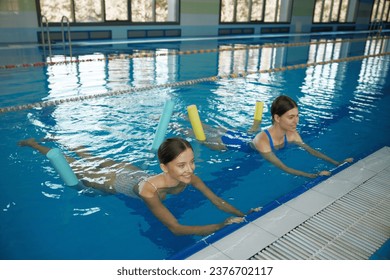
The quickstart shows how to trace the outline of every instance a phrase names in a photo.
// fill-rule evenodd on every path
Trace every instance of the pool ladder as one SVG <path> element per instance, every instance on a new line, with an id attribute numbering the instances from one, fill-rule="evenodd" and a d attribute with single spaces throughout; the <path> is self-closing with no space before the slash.
<path id="1" fill-rule="evenodd" d="M 67 25 L 67 36 L 69 49 L 69 53 L 71 60 L 72 58 L 72 46 L 71 41 L 70 28 L 69 19 L 65 16 L 63 16 L 61 20 L 61 30 L 64 53 L 64 57 L 65 56 L 66 50 L 65 38 L 64 25 L 64 21 L 66 21 Z"/>
<path id="2" fill-rule="evenodd" d="M 379 37 L 381 35 L 383 27 L 383 21 L 380 19 L 376 19 L 370 23 L 369 32 L 370 35 L 374 34 L 375 36 Z"/>
<path id="3" fill-rule="evenodd" d="M 46 32 L 46 36 L 48 44 L 49 56 L 51 62 L 52 53 L 50 35 L 49 24 L 47 18 L 44 16 L 42 16 L 41 19 L 41 40 L 44 53 L 45 58 L 46 56 L 46 45 L 44 33 L 44 29 Z"/>
<path id="4" fill-rule="evenodd" d="M 50 30 L 48 21 L 46 17 L 42 15 L 41 20 L 41 39 L 42 45 L 44 52 L 45 57 L 46 55 L 46 41 L 47 39 L 47 42 L 49 54 L 50 61 L 51 61 L 52 55 L 52 49 L 50 35 Z M 61 31 L 63 48 L 64 52 L 64 56 L 66 56 L 66 46 L 65 37 L 68 39 L 69 53 L 70 58 L 72 59 L 72 46 L 71 41 L 70 28 L 69 19 L 65 16 L 63 16 L 61 20 Z M 64 25 L 65 21 L 67 25 L 67 36 L 65 36 Z M 46 39 L 45 41 L 45 33 L 46 31 Z"/>

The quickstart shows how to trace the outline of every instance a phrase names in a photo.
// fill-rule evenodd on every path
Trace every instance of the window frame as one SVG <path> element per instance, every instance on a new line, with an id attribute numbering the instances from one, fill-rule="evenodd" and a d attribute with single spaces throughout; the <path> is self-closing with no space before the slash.
<path id="1" fill-rule="evenodd" d="M 267 0 L 263 0 L 262 7 L 263 7 L 262 12 L 262 17 L 261 15 L 262 20 L 237 21 L 236 16 L 237 18 L 237 0 L 232 0 L 235 4 L 233 8 L 234 12 L 233 17 L 233 21 L 229 22 L 222 22 L 222 2 L 225 0 L 220 0 L 219 19 L 219 25 L 240 24 L 289 24 L 291 23 L 292 15 L 292 10 L 294 0 L 286 0 L 289 1 L 290 8 L 287 15 L 288 20 L 286 21 L 275 21 L 271 22 L 269 21 L 265 21 L 266 5 Z M 252 12 L 252 5 L 249 5 L 248 10 L 248 17 L 250 17 Z M 276 11 L 274 15 L 275 16 L 277 16 L 278 12 Z M 280 11 L 280 5 L 278 5 Z M 279 2 L 279 0 L 275 1 Z"/>
<path id="2" fill-rule="evenodd" d="M 385 6 L 387 1 L 388 2 L 387 19 L 386 21 L 382 19 L 383 15 L 382 16 L 380 19 L 380 22 L 386 23 L 390 23 L 390 0 L 384 0 L 384 4 Z M 373 22 L 373 15 L 375 7 L 376 2 L 378 2 L 381 0 L 374 0 L 373 4 L 372 5 L 372 9 L 370 15 L 370 24 L 378 22 L 377 20 L 378 18 L 377 16 Z M 376 14 L 380 13 L 379 12 L 379 2 L 378 5 L 376 7 Z M 385 9 L 383 9 L 383 14 L 385 11 Z"/>
<path id="3" fill-rule="evenodd" d="M 354 12 L 353 10 L 354 14 L 352 21 L 348 21 L 348 15 L 350 12 L 351 4 L 351 0 L 348 0 L 347 7 L 346 16 L 345 14 L 346 19 L 344 22 L 340 21 L 342 2 L 344 0 L 340 0 L 339 6 L 338 9 L 338 17 L 337 15 L 338 20 L 334 21 L 335 20 L 331 20 L 332 16 L 332 13 L 329 14 L 330 20 L 328 21 L 317 21 L 319 22 L 314 21 L 316 10 L 316 5 L 317 1 L 322 1 L 321 12 L 320 18 L 322 18 L 324 13 L 324 6 L 326 1 L 331 1 L 332 5 L 331 6 L 331 13 L 333 10 L 333 4 L 335 0 L 315 0 L 314 3 L 313 11 L 312 15 L 312 24 L 316 25 L 317 24 L 352 24 L 356 23 L 356 10 Z M 355 6 L 356 9 L 361 2 L 357 2 Z"/>
<path id="4" fill-rule="evenodd" d="M 177 4 L 176 17 L 176 21 L 163 22 L 159 21 L 149 22 L 131 22 L 131 0 L 127 0 L 128 10 L 128 20 L 122 20 L 118 21 L 112 20 L 106 20 L 105 0 L 100 0 L 102 3 L 102 15 L 103 21 L 95 22 L 85 22 L 69 21 L 69 26 L 127 26 L 131 25 L 134 26 L 143 26 L 162 25 L 166 26 L 175 25 L 179 25 L 181 20 L 180 18 L 181 0 L 177 0 L 176 6 Z M 36 9 L 38 24 L 40 27 L 42 24 L 42 17 L 44 16 L 41 11 L 40 0 L 35 0 L 36 5 Z M 69 0 L 71 3 L 71 13 L 73 18 L 76 19 L 76 14 L 74 2 L 78 0 Z M 61 22 L 49 22 L 49 26 L 61 26 Z"/>

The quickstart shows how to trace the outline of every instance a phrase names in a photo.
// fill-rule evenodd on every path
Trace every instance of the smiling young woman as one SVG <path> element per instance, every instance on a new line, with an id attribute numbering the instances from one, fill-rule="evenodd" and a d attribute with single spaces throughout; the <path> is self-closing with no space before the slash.
<path id="1" fill-rule="evenodd" d="M 226 201 L 214 194 L 197 175 L 194 174 L 195 166 L 193 149 L 189 142 L 180 138 L 168 138 L 160 146 L 158 150 L 158 156 L 162 173 L 155 175 L 150 175 L 143 170 L 129 163 L 121 162 L 117 162 L 110 159 L 95 157 L 87 153 L 83 147 L 78 148 L 73 151 L 83 160 L 78 160 L 71 157 L 66 157 L 67 162 L 70 164 L 77 177 L 82 183 L 83 186 L 90 187 L 112 194 L 121 193 L 134 198 L 141 198 L 153 214 L 173 233 L 177 235 L 208 235 L 230 224 L 243 222 L 245 214 L 231 205 Z M 218 209 L 233 215 L 219 223 L 204 225 L 189 226 L 180 224 L 163 202 L 169 194 L 176 195 L 180 193 L 190 184 L 199 191 L 215 205 Z M 19 146 L 28 146 L 46 155 L 51 149 L 38 143 L 36 140 L 31 138 L 19 142 Z M 87 164 L 85 160 L 96 163 L 92 167 Z M 259 210 L 260 209 L 251 209 L 248 213 Z"/>
<path id="2" fill-rule="evenodd" d="M 230 224 L 243 222 L 245 214 L 231 205 L 227 202 L 213 193 L 198 176 L 194 174 L 195 167 L 193 150 L 189 142 L 180 138 L 169 138 L 162 143 L 158 150 L 158 156 L 163 173 L 151 177 L 138 184 L 138 193 L 153 214 L 176 235 L 196 234 L 197 235 L 208 235 Z M 215 205 L 219 209 L 230 214 L 235 215 L 220 223 L 207 225 L 191 226 L 181 225 L 169 210 L 165 206 L 162 202 L 165 198 L 167 194 L 177 194 L 184 190 L 189 184 L 199 191 Z"/>

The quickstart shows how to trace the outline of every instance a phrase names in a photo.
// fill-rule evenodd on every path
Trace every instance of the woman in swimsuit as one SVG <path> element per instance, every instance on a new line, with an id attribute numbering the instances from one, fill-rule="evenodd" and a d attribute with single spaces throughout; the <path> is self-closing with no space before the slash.
<path id="1" fill-rule="evenodd" d="M 133 197 L 141 198 L 156 217 L 176 235 L 208 235 L 230 224 L 243 222 L 245 214 L 214 194 L 199 177 L 194 174 L 195 167 L 193 150 L 189 142 L 180 138 L 171 138 L 165 140 L 158 149 L 158 156 L 162 173 L 157 175 L 151 176 L 144 171 L 133 165 L 126 163 L 120 163 L 110 160 L 94 157 L 83 151 L 83 149 L 76 149 L 75 153 L 82 158 L 91 160 L 97 163 L 94 167 L 87 167 L 72 157 L 67 157 L 67 160 L 71 165 L 76 175 L 82 182 L 85 186 L 95 188 L 110 193 L 121 193 Z M 191 226 L 181 225 L 169 210 L 164 206 L 163 201 L 168 194 L 177 194 L 183 191 L 189 184 L 206 196 L 218 209 L 234 215 L 219 223 L 207 225 Z M 29 139 L 19 142 L 19 146 L 28 146 L 33 148 L 46 155 L 50 148 L 43 146 L 33 139 Z M 258 209 L 252 209 L 248 212 L 258 211 Z"/>
<path id="2" fill-rule="evenodd" d="M 257 134 L 253 140 L 253 144 L 263 157 L 286 172 L 291 174 L 313 178 L 320 176 L 328 176 L 332 173 L 328 171 L 322 171 L 318 173 L 309 173 L 294 169 L 287 166 L 276 156 L 274 152 L 284 148 L 291 143 L 298 145 L 304 149 L 312 155 L 329 162 L 337 166 L 345 162 L 352 162 L 353 158 L 348 158 L 341 162 L 335 160 L 304 143 L 296 128 L 299 120 L 298 107 L 295 101 L 287 96 L 281 95 L 274 100 L 271 107 L 272 126 L 265 130 Z"/>

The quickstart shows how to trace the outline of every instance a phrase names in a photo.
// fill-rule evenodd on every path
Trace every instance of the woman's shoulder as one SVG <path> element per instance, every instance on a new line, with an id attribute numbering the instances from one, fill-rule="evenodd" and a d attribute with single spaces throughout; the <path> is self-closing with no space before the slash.
<path id="1" fill-rule="evenodd" d="M 286 135 L 288 142 L 302 142 L 302 140 L 300 134 L 296 130 L 294 131 L 287 131 Z"/>
<path id="2" fill-rule="evenodd" d="M 263 153 L 271 150 L 270 145 L 269 138 L 265 131 L 267 130 L 263 130 L 257 134 L 253 140 L 253 143 L 257 150 Z"/>
<path id="3" fill-rule="evenodd" d="M 160 181 L 161 180 L 158 176 L 160 175 L 156 175 L 146 178 L 139 183 L 139 195 L 142 197 L 147 198 L 151 198 L 155 196 L 156 194 L 158 197 L 158 187 L 160 184 L 159 180 Z"/>
<path id="4" fill-rule="evenodd" d="M 254 140 L 258 141 L 266 139 L 268 139 L 267 134 L 266 130 L 267 131 L 269 130 L 265 129 L 256 134 L 256 137 L 255 135 Z"/>

